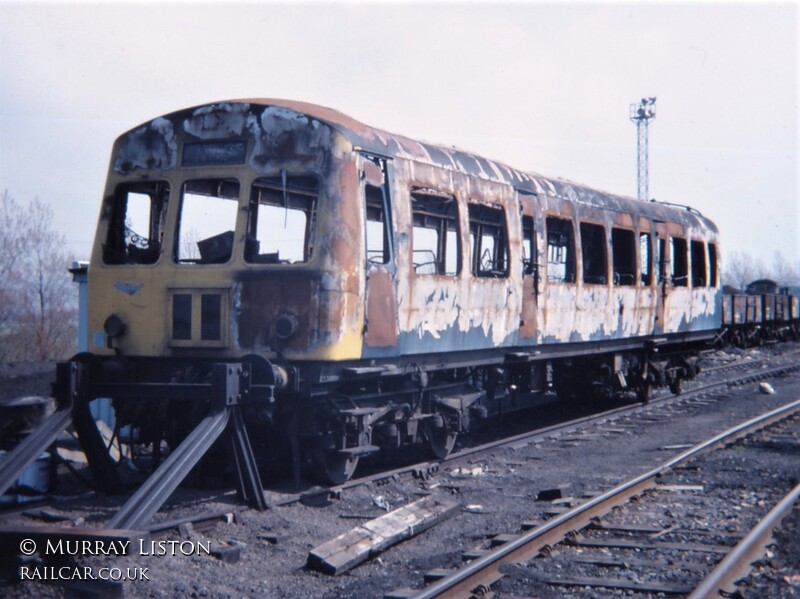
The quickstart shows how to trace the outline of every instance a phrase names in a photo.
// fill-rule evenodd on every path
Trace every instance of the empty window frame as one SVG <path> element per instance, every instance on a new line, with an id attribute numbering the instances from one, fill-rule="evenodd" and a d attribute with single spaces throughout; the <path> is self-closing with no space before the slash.
<path id="1" fill-rule="evenodd" d="M 606 241 L 605 230 L 603 226 L 590 223 L 582 222 L 580 226 L 583 269 L 583 282 L 589 284 L 605 284 L 608 279 L 607 268 L 608 270 L 606 251 Z"/>
<path id="2" fill-rule="evenodd" d="M 658 278 L 657 280 L 659 284 L 667 280 L 668 278 L 668 265 L 666 262 L 667 258 L 666 251 L 666 239 L 658 239 L 658 255 L 657 268 Z"/>
<path id="3" fill-rule="evenodd" d="M 522 222 L 523 244 L 523 275 L 534 275 L 536 268 L 536 248 L 535 243 L 534 220 L 532 216 L 522 215 Z"/>
<path id="4" fill-rule="evenodd" d="M 384 188 L 366 184 L 365 189 L 366 213 L 366 244 L 367 260 L 369 264 L 388 264 L 391 260 L 390 220 L 387 218 L 388 200 L 385 196 Z"/>
<path id="5" fill-rule="evenodd" d="M 641 268 L 640 271 L 641 284 L 645 286 L 650 286 L 652 283 L 652 254 L 651 237 L 650 233 L 642 232 L 639 236 L 639 241 L 640 247 L 639 252 Z"/>
<path id="6" fill-rule="evenodd" d="M 678 287 L 684 287 L 688 285 L 688 268 L 687 243 L 686 239 L 675 237 L 670 237 L 671 244 L 672 280 L 672 285 Z"/>
<path id="7" fill-rule="evenodd" d="M 705 244 L 701 241 L 692 240 L 690 244 L 691 278 L 693 287 L 704 287 L 707 283 Z"/>
<path id="8" fill-rule="evenodd" d="M 709 258 L 710 274 L 708 284 L 709 287 L 718 287 L 718 277 L 717 256 L 716 245 L 710 242 L 708 245 Z"/>
<path id="9" fill-rule="evenodd" d="M 546 217 L 547 246 L 547 276 L 549 282 L 558 283 L 574 283 L 576 279 L 574 232 L 572 222 L 569 220 L 556 217 Z"/>
<path id="10" fill-rule="evenodd" d="M 228 262 L 231 258 L 239 195 L 239 182 L 233 179 L 197 179 L 185 181 L 182 187 L 181 205 L 175 238 L 174 255 L 175 261 L 182 264 L 207 264 Z"/>
<path id="11" fill-rule="evenodd" d="M 618 228 L 612 228 L 613 283 L 617 285 L 626 286 L 631 286 L 636 285 L 636 249 L 634 232 L 630 230 Z"/>
<path id="12" fill-rule="evenodd" d="M 470 259 L 471 271 L 476 277 L 508 277 L 508 250 L 505 212 L 503 208 L 473 203 L 469 203 L 469 217 L 471 252 Z"/>
<path id="13" fill-rule="evenodd" d="M 263 264 L 287 264 L 304 263 L 311 259 L 313 253 L 317 215 L 318 193 L 319 184 L 316 176 L 307 174 L 289 175 L 282 170 L 280 176 L 264 177 L 255 180 L 251 190 L 245 248 L 245 260 L 250 263 Z"/>
<path id="14" fill-rule="evenodd" d="M 414 270 L 417 274 L 446 275 L 455 276 L 460 272 L 461 266 L 457 203 L 455 197 L 427 188 L 417 188 L 411 192 L 412 212 L 412 245 Z"/>
<path id="15" fill-rule="evenodd" d="M 111 217 L 103 249 L 103 261 L 107 264 L 154 264 L 159 257 L 164 236 L 170 187 L 168 183 L 159 181 L 119 185 L 110 201 Z"/>

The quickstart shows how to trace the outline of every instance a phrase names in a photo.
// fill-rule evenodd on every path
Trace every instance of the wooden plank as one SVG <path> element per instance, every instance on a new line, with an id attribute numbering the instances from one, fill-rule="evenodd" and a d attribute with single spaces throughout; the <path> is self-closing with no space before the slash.
<path id="1" fill-rule="evenodd" d="M 458 502 L 445 496 L 434 495 L 423 498 L 363 524 L 339 536 L 316 547 L 309 552 L 307 563 L 310 568 L 329 574 L 338 575 L 348 570 L 397 543 L 414 536 L 457 513 L 462 505 Z"/>

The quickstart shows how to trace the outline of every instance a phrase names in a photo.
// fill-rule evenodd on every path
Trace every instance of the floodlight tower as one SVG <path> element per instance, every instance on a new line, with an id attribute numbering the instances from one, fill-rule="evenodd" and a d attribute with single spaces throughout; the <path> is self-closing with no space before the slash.
<path id="1" fill-rule="evenodd" d="M 637 130 L 637 197 L 641 200 L 648 200 L 648 125 L 650 120 L 655 118 L 656 114 L 655 105 L 656 97 L 642 98 L 639 103 L 630 105 L 630 120 L 636 124 Z"/>

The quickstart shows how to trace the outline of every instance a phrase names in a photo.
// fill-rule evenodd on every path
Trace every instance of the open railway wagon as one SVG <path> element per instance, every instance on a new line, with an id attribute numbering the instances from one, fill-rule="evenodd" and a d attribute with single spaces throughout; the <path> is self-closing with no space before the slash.
<path id="1" fill-rule="evenodd" d="M 118 490 L 116 469 L 86 407 L 94 398 L 112 398 L 118 435 L 123 426 L 162 463 L 112 524 L 130 526 L 149 516 L 219 437 L 227 436 L 240 494 L 256 506 L 265 506 L 258 464 L 281 447 L 297 473 L 307 464 L 332 483 L 348 480 L 361 457 L 422 443 L 436 456 L 444 456 L 474 420 L 534 405 L 543 394 L 555 390 L 560 398 L 601 398 L 625 390 L 645 399 L 654 385 L 679 390 L 681 381 L 696 375 L 696 354 L 717 336 L 722 323 L 717 230 L 712 222 L 688 207 L 615 196 L 573 183 L 521 171 L 469 153 L 417 141 L 366 126 L 329 108 L 281 100 L 241 100 L 195 107 L 159 117 L 122 135 L 114 145 L 89 270 L 89 351 L 59 366 L 56 394 L 60 410 L 30 438 L 29 452 L 39 450 L 72 420 L 101 489 Z M 24 459 L 0 465 L 4 485 Z"/>
<path id="2" fill-rule="evenodd" d="M 739 347 L 745 347 L 778 341 L 797 340 L 800 336 L 800 296 L 790 293 L 788 288 L 781 288 L 776 281 L 768 279 L 759 279 L 748 284 L 744 291 L 735 291 L 723 294 L 723 329 L 718 343 L 729 343 Z"/>

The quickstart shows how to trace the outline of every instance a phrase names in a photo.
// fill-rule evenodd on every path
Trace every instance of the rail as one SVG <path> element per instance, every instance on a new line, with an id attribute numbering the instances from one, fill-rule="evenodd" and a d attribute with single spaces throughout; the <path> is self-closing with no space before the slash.
<path id="1" fill-rule="evenodd" d="M 800 483 L 791 490 L 715 568 L 689 596 L 689 599 L 710 599 L 722 596 L 732 596 L 735 589 L 735 582 L 746 575 L 750 570 L 752 563 L 762 555 L 764 550 L 771 540 L 773 530 L 778 527 L 785 516 L 789 514 L 800 497 Z"/>
<path id="2" fill-rule="evenodd" d="M 654 486 L 659 476 L 694 457 L 700 454 L 743 437 L 800 411 L 800 399 L 734 427 L 690 449 L 650 471 L 594 498 L 528 532 L 488 554 L 475 560 L 465 567 L 423 589 L 412 597 L 416 599 L 430 599 L 443 596 L 470 596 L 474 589 L 488 587 L 500 577 L 500 566 L 505 563 L 523 563 L 535 557 L 542 548 L 560 542 L 570 531 L 578 529 L 590 523 L 592 519 L 606 513 L 616 506 L 625 503 L 629 498 L 640 494 L 648 488 Z"/>

